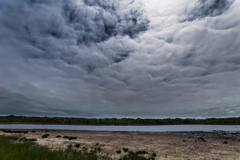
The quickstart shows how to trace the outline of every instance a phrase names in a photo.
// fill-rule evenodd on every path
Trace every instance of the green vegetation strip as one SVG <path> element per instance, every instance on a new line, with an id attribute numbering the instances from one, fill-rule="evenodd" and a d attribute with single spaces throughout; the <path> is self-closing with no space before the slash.
<path id="1" fill-rule="evenodd" d="M 131 118 L 123 118 L 119 119 L 115 118 L 103 118 L 105 119 L 99 118 L 100 119 L 94 118 L 75 118 L 53 117 L 33 117 L 17 116 L 12 115 L 8 116 L 0 116 L 0 123 L 3 124 L 53 124 L 84 125 L 173 125 L 194 124 L 203 124 L 214 125 L 212 124 L 219 125 L 239 125 L 240 123 L 240 117 L 222 118 L 214 118 L 200 119 L 188 118 L 184 119 L 178 118 L 170 119 L 172 118 L 162 119 L 143 119 L 139 118 L 135 119 Z"/>
<path id="2" fill-rule="evenodd" d="M 70 148 L 64 151 L 63 150 L 53 151 L 46 147 L 38 146 L 35 144 L 31 142 L 27 141 L 18 141 L 22 138 L 15 136 L 8 136 L 0 135 L 0 159 L 3 160 L 97 160 L 98 158 L 96 154 L 84 152 L 82 151 L 77 151 Z"/>
<path id="3" fill-rule="evenodd" d="M 28 133 L 28 131 L 19 131 L 5 130 L 0 130 L 6 133 Z"/>
<path id="4" fill-rule="evenodd" d="M 101 152 L 101 148 L 100 147 L 96 147 L 88 152 L 86 147 L 83 147 L 82 150 L 77 150 L 72 148 L 72 144 L 71 146 L 70 144 L 66 150 L 50 150 L 48 147 L 44 146 L 39 146 L 33 142 L 37 140 L 35 139 L 26 139 L 25 137 L 0 135 L 0 160 L 95 160 L 102 159 L 100 160 L 110 159 L 110 157 L 108 156 L 98 156 L 97 153 Z M 152 153 L 151 155 L 146 157 L 141 155 L 144 154 L 148 154 L 145 150 L 140 151 L 142 150 L 134 152 L 132 151 L 128 151 L 128 154 L 124 155 L 119 158 L 119 160 L 154 160 L 156 156 L 156 153 Z M 80 147 L 80 144 L 75 144 L 75 147 Z M 127 152 L 128 148 L 124 148 L 125 152 Z M 120 151 L 121 154 L 121 150 L 117 150 Z"/>

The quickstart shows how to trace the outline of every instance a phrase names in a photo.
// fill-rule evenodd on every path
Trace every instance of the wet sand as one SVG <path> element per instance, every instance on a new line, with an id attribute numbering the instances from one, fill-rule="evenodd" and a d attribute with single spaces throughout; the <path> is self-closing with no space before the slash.
<path id="1" fill-rule="evenodd" d="M 52 149 L 66 149 L 69 144 L 81 144 L 80 149 L 85 146 L 89 151 L 93 146 L 94 148 L 98 142 L 102 149 L 101 154 L 109 154 L 112 159 L 116 159 L 125 154 L 126 153 L 117 154 L 115 150 L 126 148 L 133 151 L 145 150 L 150 154 L 154 152 L 157 153 L 156 160 L 168 159 L 179 160 L 195 160 L 193 159 L 200 160 L 240 160 L 240 132 L 231 133 L 229 132 L 167 132 L 160 133 L 144 132 L 110 132 L 102 131 L 104 132 L 94 131 L 83 131 L 61 130 L 33 130 L 37 132 L 33 133 L 32 134 L 32 130 L 27 130 L 30 131 L 26 134 L 22 133 L 5 133 L 0 130 L 0 134 L 11 135 L 21 135 L 27 138 L 33 138 L 37 139 L 36 143 L 40 145 L 45 145 Z M 62 137 L 67 136 L 77 137 L 77 139 L 69 140 Z M 41 138 L 45 134 L 49 134 L 49 138 Z M 57 134 L 61 136 L 61 138 L 56 138 Z M 194 137 L 187 139 L 186 141 L 182 141 L 188 137 Z M 199 138 L 202 137 L 203 139 Z"/>

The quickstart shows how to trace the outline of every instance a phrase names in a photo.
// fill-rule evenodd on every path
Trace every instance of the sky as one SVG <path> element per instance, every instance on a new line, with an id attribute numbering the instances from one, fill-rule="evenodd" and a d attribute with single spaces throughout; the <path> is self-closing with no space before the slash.
<path id="1" fill-rule="evenodd" d="M 178 117 L 182 118 L 232 117 L 239 116 L 240 110 L 240 0 L 16 0 L 0 0 L 0 115 L 51 116 L 96 117 L 169 118 Z"/>

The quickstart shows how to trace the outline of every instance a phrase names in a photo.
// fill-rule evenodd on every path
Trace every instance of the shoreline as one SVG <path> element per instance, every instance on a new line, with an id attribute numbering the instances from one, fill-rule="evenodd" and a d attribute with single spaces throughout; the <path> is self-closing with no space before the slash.
<path id="1" fill-rule="evenodd" d="M 132 133 L 145 134 L 149 133 L 150 134 L 169 134 L 186 133 L 192 133 L 190 134 L 197 133 L 217 133 L 215 132 L 222 133 L 239 133 L 240 135 L 240 130 L 236 131 L 228 131 L 220 130 L 206 131 L 200 130 L 202 131 L 195 130 L 197 131 L 120 131 L 102 130 L 82 130 L 74 129 L 76 130 L 68 129 L 27 129 L 21 128 L 23 129 L 13 128 L 0 128 L 0 131 L 3 130 L 23 131 L 33 131 L 31 130 L 40 131 L 66 131 L 71 132 L 69 131 L 78 132 L 96 132 L 105 133 L 103 132 L 110 133 L 127 133 L 131 134 Z"/>
<path id="2" fill-rule="evenodd" d="M 203 135 L 209 137 L 215 138 L 214 136 L 218 135 L 217 136 L 216 138 L 225 139 L 223 138 L 229 139 L 236 138 L 236 135 L 240 142 L 240 131 L 225 131 L 221 130 L 205 131 L 167 131 L 163 132 L 147 131 L 115 131 L 97 130 L 77 130 L 59 129 L 8 129 L 0 128 L 0 131 L 6 130 L 13 131 L 27 131 L 29 132 L 33 131 L 48 132 L 54 132 L 61 131 L 59 132 L 85 133 L 92 133 L 111 134 L 124 134 L 143 135 L 167 135 L 186 136 L 194 135 L 198 136 Z"/>
<path id="3" fill-rule="evenodd" d="M 44 130 L 57 130 L 88 131 L 111 132 L 149 132 L 154 133 L 175 132 L 213 132 L 217 131 L 228 132 L 239 132 L 240 130 L 240 125 L 148 125 L 142 126 L 144 125 L 138 126 L 134 125 L 130 126 L 110 125 L 61 125 L 57 125 L 51 124 L 53 125 L 47 124 L 43 125 L 39 124 L 0 124 L 0 129 L 29 129 L 29 130 L 33 129 Z"/>

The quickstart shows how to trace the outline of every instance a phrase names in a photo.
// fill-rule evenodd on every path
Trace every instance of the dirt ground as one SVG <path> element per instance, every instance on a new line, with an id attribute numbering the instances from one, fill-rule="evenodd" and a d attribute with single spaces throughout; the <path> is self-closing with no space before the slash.
<path id="1" fill-rule="evenodd" d="M 94 148 L 98 142 L 102 149 L 102 153 L 107 154 L 113 159 L 116 159 L 125 154 L 122 150 L 122 154 L 117 154 L 115 150 L 126 148 L 133 151 L 146 150 L 150 154 L 154 152 L 157 154 L 156 160 L 168 159 L 179 160 L 240 160 L 240 133 L 218 132 L 170 132 L 160 133 L 138 132 L 110 132 L 88 131 L 80 131 L 58 130 L 33 130 L 37 132 L 33 133 L 32 134 L 32 130 L 27 130 L 30 131 L 26 134 L 21 133 L 20 135 L 24 136 L 27 138 L 36 138 L 39 145 L 45 145 L 53 149 L 66 149 L 69 144 L 81 144 L 80 149 L 85 146 L 89 151 L 93 146 Z M 62 137 L 64 136 L 70 136 L 77 137 L 77 139 L 69 140 Z M 5 133 L 0 130 L 0 134 L 9 135 L 13 133 Z M 49 134 L 49 138 L 41 138 L 45 134 Z M 182 140 L 190 136 L 197 138 L 190 138 L 185 141 Z M 61 138 L 56 138 L 57 134 L 61 136 Z M 199 136 L 203 138 L 198 140 Z"/>

